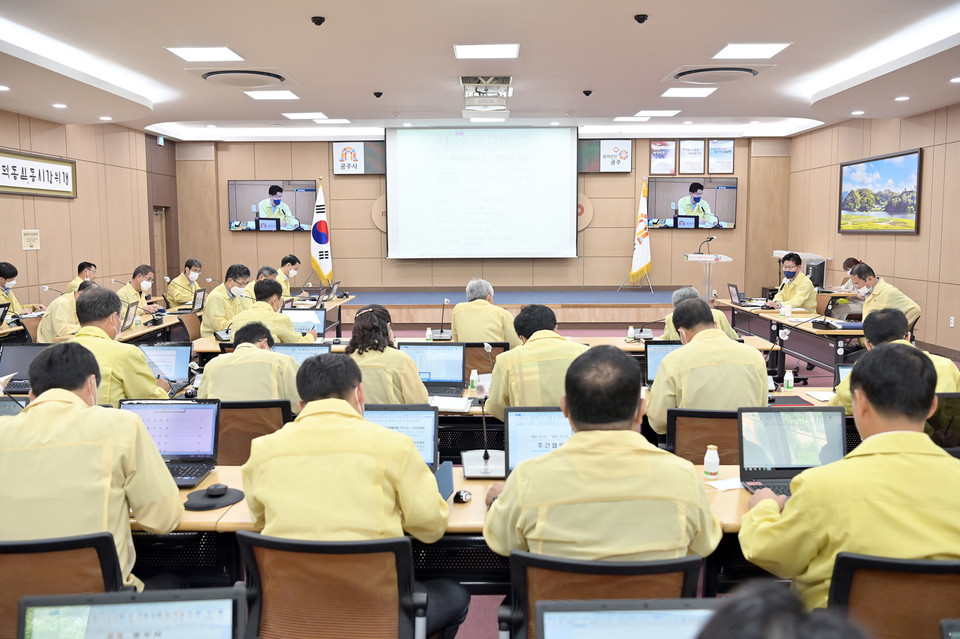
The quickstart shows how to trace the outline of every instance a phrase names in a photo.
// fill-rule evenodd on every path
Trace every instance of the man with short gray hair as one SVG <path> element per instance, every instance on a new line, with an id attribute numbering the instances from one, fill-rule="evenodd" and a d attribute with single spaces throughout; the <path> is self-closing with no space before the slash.
<path id="1" fill-rule="evenodd" d="M 451 323 L 452 341 L 473 342 L 508 342 L 511 349 L 520 345 L 521 341 L 514 328 L 514 319 L 509 311 L 493 305 L 494 289 L 488 281 L 478 278 L 470 281 L 466 288 L 467 302 L 458 303 L 453 309 Z"/>
<path id="2" fill-rule="evenodd" d="M 714 318 L 716 327 L 722 331 L 731 339 L 739 339 L 738 335 L 732 328 L 724 313 L 717 309 L 711 309 L 711 313 Z M 700 299 L 699 292 L 693 287 L 688 286 L 677 289 L 672 296 L 672 303 L 675 309 L 681 302 L 691 299 Z M 669 313 L 664 320 L 664 331 L 659 339 L 664 340 L 680 340 L 680 336 L 673 323 L 673 313 Z"/>

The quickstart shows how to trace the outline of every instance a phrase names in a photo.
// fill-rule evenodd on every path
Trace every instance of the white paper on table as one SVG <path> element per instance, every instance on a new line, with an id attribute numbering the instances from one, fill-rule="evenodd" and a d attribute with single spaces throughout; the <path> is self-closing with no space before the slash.
<path id="1" fill-rule="evenodd" d="M 471 405 L 471 398 L 453 397 L 431 396 L 428 401 L 432 406 L 436 406 L 440 412 L 469 412 Z"/>
<path id="2" fill-rule="evenodd" d="M 0 377 L 0 392 L 2 392 L 6 385 L 13 377 L 19 373 L 19 371 L 15 371 L 15 372 L 5 376 Z"/>
<path id="3" fill-rule="evenodd" d="M 711 486 L 718 491 L 724 491 L 740 489 L 742 486 L 739 476 L 725 479 L 709 481 L 705 482 L 706 484 Z"/>
<path id="4" fill-rule="evenodd" d="M 807 391 L 806 394 L 812 398 L 819 401 L 828 401 L 834 397 L 835 393 L 828 391 Z"/>

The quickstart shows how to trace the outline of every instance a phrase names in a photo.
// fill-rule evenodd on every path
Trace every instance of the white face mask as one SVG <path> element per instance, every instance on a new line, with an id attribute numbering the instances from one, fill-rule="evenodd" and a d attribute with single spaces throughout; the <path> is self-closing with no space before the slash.
<path id="1" fill-rule="evenodd" d="M 198 272 L 193 272 L 191 271 L 188 275 L 188 279 L 192 282 L 196 282 L 201 274 Z"/>
<path id="2" fill-rule="evenodd" d="M 243 287 L 235 286 L 230 289 L 230 291 L 235 297 L 239 297 L 243 296 L 244 291 Z"/>
<path id="3" fill-rule="evenodd" d="M 289 277 L 296 277 L 297 273 L 298 275 L 298 270 L 296 269 L 291 269 L 289 272 Z"/>
<path id="4" fill-rule="evenodd" d="M 145 280 L 141 282 L 140 287 L 143 292 L 146 292 L 150 290 L 152 286 L 152 282 L 147 280 Z"/>
<path id="5" fill-rule="evenodd" d="M 3 288 L 4 288 L 9 291 L 11 289 L 15 286 L 16 282 L 16 280 L 8 280 L 4 286 Z"/>
<path id="6" fill-rule="evenodd" d="M 861 287 L 858 289 L 858 293 L 862 296 L 866 296 L 871 290 L 870 288 L 863 286 L 865 287 Z"/>
<path id="7" fill-rule="evenodd" d="M 120 341 L 120 336 L 122 325 L 122 321 L 118 315 L 116 315 L 117 319 L 116 330 L 114 337 L 114 341 Z"/>
<path id="8" fill-rule="evenodd" d="M 88 282 L 92 280 L 88 277 L 86 277 L 85 276 L 84 281 L 88 281 Z"/>
<path id="9" fill-rule="evenodd" d="M 355 396 L 356 402 L 359 408 L 359 412 L 361 416 L 363 416 L 365 411 L 363 410 L 365 409 L 364 405 L 360 402 L 358 392 L 359 386 L 358 386 L 356 387 L 355 388 Z"/>

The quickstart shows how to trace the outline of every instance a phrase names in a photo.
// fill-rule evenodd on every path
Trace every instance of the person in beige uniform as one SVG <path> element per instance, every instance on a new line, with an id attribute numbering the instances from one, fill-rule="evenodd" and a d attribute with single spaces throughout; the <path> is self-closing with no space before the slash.
<path id="1" fill-rule="evenodd" d="M 76 292 L 82 282 L 87 281 L 95 282 L 96 278 L 97 266 L 91 262 L 84 261 L 78 264 L 77 271 L 77 277 L 72 280 L 68 285 L 65 292 Z"/>
<path id="2" fill-rule="evenodd" d="M 301 265 L 301 261 L 296 255 L 288 254 L 281 259 L 281 266 L 276 275 L 276 280 L 280 283 L 283 288 L 283 298 L 286 299 L 296 297 L 291 294 L 290 285 L 290 280 L 298 275 Z M 308 293 L 304 291 L 298 296 L 303 297 L 308 297 Z"/>
<path id="3" fill-rule="evenodd" d="M 6 541 L 66 537 L 107 531 L 113 536 L 125 585 L 143 589 L 143 583 L 131 572 L 136 559 L 130 529 L 131 514 L 146 533 L 166 534 L 178 525 L 183 509 L 178 490 L 142 420 L 136 414 L 97 406 L 101 372 L 93 354 L 78 343 L 69 342 L 50 346 L 36 357 L 28 370 L 32 388 L 29 405 L 17 416 L 0 417 L 0 486 L 0 508 L 6 515 L 0 519 L 0 540 Z"/>
<path id="4" fill-rule="evenodd" d="M 202 263 L 193 257 L 185 261 L 183 272 L 168 283 L 166 298 L 171 308 L 187 304 L 192 303 L 195 293 L 200 287 L 198 281 L 202 271 Z"/>
<path id="5" fill-rule="evenodd" d="M 451 322 L 452 340 L 466 342 L 508 342 L 510 348 L 515 348 L 522 343 L 514 328 L 514 319 L 509 311 L 493 305 L 494 289 L 488 281 L 481 279 L 474 279 L 469 282 L 466 288 L 467 302 L 458 303 L 452 311 Z"/>
<path id="6" fill-rule="evenodd" d="M 767 305 L 778 309 L 785 306 L 804 311 L 814 313 L 817 307 L 816 290 L 810 278 L 802 272 L 802 258 L 796 253 L 786 253 L 782 259 L 782 267 L 784 279 L 776 295 Z"/>
<path id="7" fill-rule="evenodd" d="M 256 282 L 266 279 L 273 280 L 277 280 L 278 276 L 278 270 L 270 266 L 261 266 L 257 273 L 256 279 L 249 282 L 244 288 L 244 294 L 249 300 L 254 301 L 256 300 L 254 288 Z"/>
<path id="8" fill-rule="evenodd" d="M 38 329 L 38 343 L 50 343 L 66 339 L 74 334 L 81 328 L 76 312 L 76 301 L 83 292 L 97 286 L 94 282 L 86 280 L 80 283 L 76 292 L 67 292 L 55 299 L 50 305 L 41 320 Z"/>
<path id="9" fill-rule="evenodd" d="M 530 305 L 523 307 L 514 322 L 516 332 L 523 342 L 522 346 L 503 352 L 497 356 L 492 373 L 490 394 L 486 406 L 487 412 L 502 420 L 507 406 L 559 406 L 563 390 L 563 380 L 570 363 L 586 350 L 589 346 L 570 341 L 556 333 L 557 325 L 556 316 L 550 308 L 542 305 Z"/>
<path id="10" fill-rule="evenodd" d="M 205 299 L 201 330 L 201 337 L 208 337 L 213 336 L 214 332 L 224 330 L 231 326 L 234 316 L 252 304 L 252 300 L 246 300 L 244 289 L 250 278 L 249 268 L 242 264 L 232 264 L 226 271 L 223 283 L 216 287 Z"/>
<path id="11" fill-rule="evenodd" d="M 666 432 L 667 410 L 671 408 L 688 408 L 722 410 L 735 410 L 742 406 L 766 406 L 768 398 L 766 365 L 758 350 L 730 339 L 714 326 L 714 319 L 706 302 L 696 299 L 682 302 L 674 311 L 673 320 L 684 346 L 665 356 L 660 364 L 651 392 L 647 418 L 652 429 L 661 434 Z"/>
<path id="12" fill-rule="evenodd" d="M 712 309 L 711 314 L 713 315 L 715 327 L 720 330 L 731 339 L 737 340 L 739 336 L 730 325 L 724 313 L 717 309 Z M 698 291 L 692 287 L 683 287 L 675 291 L 672 295 L 672 303 L 675 308 L 680 303 L 688 299 L 700 299 Z M 669 313 L 664 320 L 664 331 L 659 339 L 675 341 L 681 339 L 673 323 L 673 313 Z"/>
<path id="13" fill-rule="evenodd" d="M 152 288 L 155 278 L 155 270 L 151 265 L 143 264 L 135 269 L 129 282 L 120 289 L 117 294 L 124 305 L 124 309 L 130 304 L 137 304 L 141 310 L 137 312 L 141 315 L 150 315 L 162 308 L 158 304 L 146 302 Z"/>
<path id="14" fill-rule="evenodd" d="M 299 366 L 293 358 L 287 355 L 271 351 L 274 341 L 270 330 L 263 323 L 251 322 L 234 332 L 234 342 L 235 348 L 233 352 L 219 355 L 206 364 L 198 391 L 198 397 L 204 399 L 219 399 L 223 401 L 243 401 L 288 399 L 294 413 L 299 410 L 300 400 L 296 385 L 296 376 Z"/>
<path id="15" fill-rule="evenodd" d="M 394 339 L 389 311 L 381 305 L 368 305 L 356 313 L 351 339 L 345 351 L 361 369 L 367 404 L 408 404 L 427 403 L 429 399 L 427 390 L 420 377 L 416 364 L 410 356 L 394 347 Z"/>
<path id="16" fill-rule="evenodd" d="M 857 292 L 864 297 L 862 317 L 866 318 L 871 312 L 884 308 L 895 308 L 903 312 L 910 327 L 919 319 L 921 312 L 919 305 L 895 287 L 876 275 L 873 269 L 864 262 L 851 269 L 850 280 L 857 288 Z"/>
<path id="17" fill-rule="evenodd" d="M 236 331 L 251 322 L 260 322 L 269 328 L 275 341 L 281 343 L 315 343 L 317 338 L 317 330 L 313 329 L 304 334 L 297 332 L 294 327 L 293 320 L 287 315 L 280 312 L 282 305 L 282 288 L 278 281 L 265 279 L 257 282 L 254 287 L 255 301 L 253 305 L 234 316 L 232 323 L 232 330 Z"/>

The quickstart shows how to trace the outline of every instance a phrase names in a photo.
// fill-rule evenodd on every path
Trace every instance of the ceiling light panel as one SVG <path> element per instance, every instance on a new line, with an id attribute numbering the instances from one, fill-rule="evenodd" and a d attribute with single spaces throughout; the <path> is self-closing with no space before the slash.
<path id="1" fill-rule="evenodd" d="M 227 47 L 168 47 L 167 50 L 188 62 L 219 62 L 244 61 L 244 59 Z"/>
<path id="2" fill-rule="evenodd" d="M 712 57 L 715 59 L 770 59 L 789 46 L 791 43 L 730 43 L 719 52 Z"/>
<path id="3" fill-rule="evenodd" d="M 704 98 L 710 95 L 716 90 L 716 87 L 691 87 L 689 88 L 671 88 L 665 91 L 661 96 L 662 97 Z"/>
<path id="4" fill-rule="evenodd" d="M 636 117 L 671 117 L 675 116 L 681 112 L 681 110 L 642 110 L 633 115 Z"/>
<path id="5" fill-rule="evenodd" d="M 284 113 L 282 114 L 285 118 L 293 120 L 326 120 L 327 116 L 321 112 L 302 112 L 298 113 Z"/>
<path id="6" fill-rule="evenodd" d="M 454 51 L 456 59 L 505 59 L 518 58 L 519 52 L 519 44 L 488 44 L 484 45 L 454 45 Z"/>
<path id="7" fill-rule="evenodd" d="M 296 100 L 301 99 L 291 91 L 283 90 L 278 91 L 244 91 L 245 94 L 255 100 Z"/>

